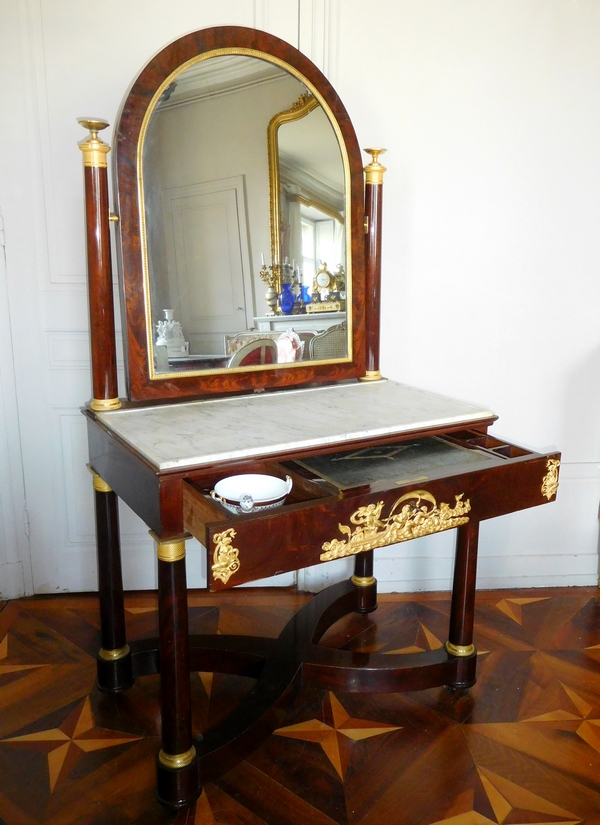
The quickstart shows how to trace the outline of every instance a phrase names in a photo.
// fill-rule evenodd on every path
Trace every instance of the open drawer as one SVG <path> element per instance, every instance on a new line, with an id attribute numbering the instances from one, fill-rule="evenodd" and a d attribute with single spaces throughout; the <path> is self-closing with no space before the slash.
<path id="1" fill-rule="evenodd" d="M 216 482 L 232 472 L 222 465 L 214 474 L 184 481 L 184 527 L 208 549 L 209 586 L 213 591 L 454 528 L 473 520 L 480 521 L 552 501 L 558 488 L 559 453 L 539 454 L 474 430 L 466 430 L 456 433 L 322 455 L 307 456 L 283 463 L 267 462 L 253 466 L 248 472 L 264 472 L 293 479 L 293 489 L 282 507 L 243 515 L 233 515 L 209 496 Z"/>

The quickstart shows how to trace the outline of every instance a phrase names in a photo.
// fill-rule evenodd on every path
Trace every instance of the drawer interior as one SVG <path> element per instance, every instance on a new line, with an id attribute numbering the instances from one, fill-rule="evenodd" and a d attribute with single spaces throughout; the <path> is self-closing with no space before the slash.
<path id="1" fill-rule="evenodd" d="M 307 477 L 306 473 L 295 467 L 293 461 L 285 464 L 274 462 L 255 462 L 251 466 L 246 465 L 242 468 L 223 467 L 185 481 L 184 486 L 184 506 L 185 520 L 189 521 L 193 511 L 196 528 L 200 525 L 227 520 L 260 518 L 273 512 L 281 512 L 281 507 L 274 511 L 264 510 L 242 515 L 233 514 L 210 495 L 216 483 L 227 476 L 243 473 L 255 473 L 271 475 L 284 479 L 289 475 L 292 480 L 293 486 L 285 501 L 286 508 L 327 499 L 338 494 L 337 489 L 324 479 Z"/>
<path id="2" fill-rule="evenodd" d="M 511 444 L 488 434 L 484 434 L 474 431 L 462 431 L 445 436 L 446 440 L 468 448 L 475 449 L 494 456 L 498 456 L 508 458 L 513 458 L 532 454 L 531 451 L 519 446 Z"/>
<path id="3" fill-rule="evenodd" d="M 361 533 L 366 512 L 383 512 L 381 523 L 370 524 L 368 541 L 374 548 L 451 528 L 441 522 L 457 508 L 463 507 L 457 518 L 472 512 L 479 521 L 545 502 L 543 482 L 548 473 L 548 457 L 473 430 L 463 430 L 456 433 L 368 446 L 278 461 L 258 461 L 203 470 L 183 482 L 184 527 L 208 549 L 211 575 L 210 588 L 220 589 L 320 563 L 347 555 L 343 547 Z M 209 496 L 216 483 L 227 475 L 257 472 L 292 478 L 293 487 L 283 506 L 236 515 Z M 418 521 L 420 533 L 388 537 L 392 516 L 406 518 L 411 531 Z"/>
<path id="4" fill-rule="evenodd" d="M 474 430 L 465 430 L 448 435 L 414 439 L 394 443 L 322 454 L 283 462 L 259 461 L 241 466 L 217 467 L 185 481 L 186 493 L 184 497 L 187 522 L 193 519 L 195 530 L 210 523 L 228 520 L 265 518 L 288 509 L 321 503 L 329 499 L 343 498 L 369 490 L 375 492 L 415 482 L 420 482 L 495 465 L 510 459 L 531 454 L 527 450 Z M 283 507 L 275 510 L 264 510 L 242 515 L 233 514 L 210 496 L 211 491 L 220 479 L 238 473 L 265 473 L 284 479 L 288 474 L 292 479 L 293 485 Z"/>
<path id="5" fill-rule="evenodd" d="M 439 436 L 416 439 L 373 447 L 366 447 L 352 451 L 331 453 L 299 460 L 295 463 L 307 473 L 307 478 L 326 480 L 345 494 L 356 491 L 367 485 L 375 490 L 395 485 L 425 480 L 477 468 L 507 458 L 528 453 L 499 440 L 474 431 L 465 431 L 449 436 Z"/>

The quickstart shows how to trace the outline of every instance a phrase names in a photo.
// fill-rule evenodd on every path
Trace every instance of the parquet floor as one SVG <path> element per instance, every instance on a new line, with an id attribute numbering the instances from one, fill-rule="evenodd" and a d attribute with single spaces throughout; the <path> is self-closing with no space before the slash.
<path id="1" fill-rule="evenodd" d="M 594 587 L 485 593 L 478 594 L 475 638 L 480 655 L 478 684 L 467 694 L 452 694 L 441 688 L 401 695 L 342 695 L 311 690 L 302 691 L 281 727 L 251 757 L 206 788 L 195 807 L 171 814 L 154 799 L 154 762 L 159 732 L 156 677 L 142 677 L 130 691 L 116 697 L 102 695 L 94 688 L 95 654 L 99 645 L 97 600 L 92 595 L 47 597 L 10 601 L 0 612 L 0 820 L 9 825 L 154 825 L 158 823 L 267 825 L 485 825 L 600 824 L 600 594 Z M 346 617 L 330 630 L 323 643 L 356 650 L 392 652 L 437 648 L 445 641 L 449 606 L 448 594 L 382 596 L 375 614 Z M 291 592 L 246 590 L 212 597 L 200 592 L 190 596 L 191 631 L 276 635 L 306 597 Z M 194 673 L 193 680 L 196 731 L 219 719 L 252 684 L 240 677 Z M 126 602 L 130 639 L 156 635 L 157 614 L 154 594 L 134 594 Z"/>

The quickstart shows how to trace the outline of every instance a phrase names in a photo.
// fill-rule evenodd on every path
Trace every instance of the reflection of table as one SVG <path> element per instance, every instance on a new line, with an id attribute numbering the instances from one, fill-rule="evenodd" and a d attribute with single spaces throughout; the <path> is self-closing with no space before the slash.
<path id="1" fill-rule="evenodd" d="M 297 332 L 301 332 L 305 330 L 316 331 L 323 331 L 346 320 L 346 312 L 323 312 L 321 313 L 316 313 L 293 315 L 282 315 L 254 317 L 254 323 L 258 330 L 263 331 L 284 331 L 292 329 Z"/>
<path id="2" fill-rule="evenodd" d="M 192 803 L 202 784 L 240 761 L 280 723 L 282 706 L 299 684 L 353 692 L 394 692 L 439 686 L 468 687 L 475 681 L 476 654 L 473 644 L 473 618 L 479 521 L 546 502 L 556 493 L 559 455 L 539 455 L 486 435 L 495 416 L 486 409 L 383 381 L 275 392 L 100 413 L 87 412 L 91 466 L 95 474 L 102 645 L 98 660 L 98 685 L 105 692 L 128 688 L 137 676 L 161 673 L 162 748 L 158 760 L 158 796 L 173 807 Z M 373 576 L 373 551 L 379 547 L 457 527 L 457 546 L 448 642 L 444 647 L 418 654 L 360 654 L 320 647 L 318 641 L 331 624 L 348 612 L 368 613 L 376 608 L 376 582 Z M 336 558 L 355 556 L 354 577 L 320 593 L 291 620 L 278 639 L 218 635 L 188 636 L 184 538 L 192 534 L 207 547 L 209 588 L 217 590 Z M 160 639 L 126 645 L 117 512 L 117 494 L 150 526 L 157 541 Z M 193 739 L 189 670 L 234 673 L 255 678 L 256 684 L 229 717 Z M 236 517 L 207 495 L 218 479 L 239 471 L 291 475 L 295 486 L 283 507 Z M 376 467 L 379 452 L 384 469 Z M 363 474 L 359 465 L 370 462 Z"/>
<path id="3" fill-rule="evenodd" d="M 222 354 L 192 354 L 188 356 L 172 357 L 168 358 L 170 370 L 175 371 L 213 369 L 220 369 L 226 367 L 230 357 Z"/>

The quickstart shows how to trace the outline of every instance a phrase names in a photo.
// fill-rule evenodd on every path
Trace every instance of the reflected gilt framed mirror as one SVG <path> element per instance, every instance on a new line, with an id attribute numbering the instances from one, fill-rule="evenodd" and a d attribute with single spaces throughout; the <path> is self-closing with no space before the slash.
<path id="1" fill-rule="evenodd" d="M 220 27 L 188 34 L 159 52 L 138 75 L 124 101 L 116 127 L 113 156 L 119 266 L 122 291 L 127 392 L 131 401 L 192 398 L 214 394 L 296 386 L 362 377 L 366 371 L 364 183 L 360 151 L 350 119 L 332 86 L 317 68 L 292 46 L 266 33 L 239 27 Z M 237 351 L 257 341 L 254 360 L 233 357 Z M 275 348 L 263 345 L 266 338 L 277 343 Z"/>

